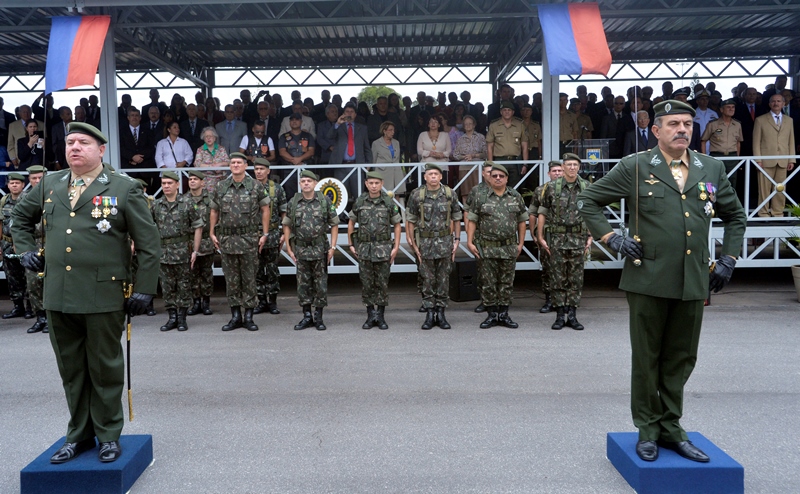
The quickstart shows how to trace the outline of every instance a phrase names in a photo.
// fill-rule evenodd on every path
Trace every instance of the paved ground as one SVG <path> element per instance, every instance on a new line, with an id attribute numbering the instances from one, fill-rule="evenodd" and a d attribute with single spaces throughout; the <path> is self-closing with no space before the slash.
<path id="1" fill-rule="evenodd" d="M 215 316 L 192 316 L 188 333 L 159 333 L 165 314 L 135 319 L 133 370 L 135 421 L 126 424 L 125 433 L 153 434 L 156 460 L 135 485 L 133 493 L 414 493 L 604 493 L 633 492 L 605 458 L 605 432 L 633 430 L 629 415 L 629 349 L 626 308 L 622 293 L 613 289 L 616 273 L 591 273 L 579 316 L 587 331 L 550 331 L 553 315 L 540 315 L 536 273 L 520 273 L 512 314 L 522 328 L 479 330 L 473 302 L 456 303 L 448 312 L 454 330 L 421 331 L 413 275 L 393 277 L 392 305 L 386 315 L 392 329 L 364 331 L 356 277 L 332 277 L 327 332 L 290 330 L 299 317 L 292 286 L 285 286 L 280 316 L 257 316 L 261 331 L 222 333 L 218 328 L 228 320 L 221 291 L 214 300 Z M 703 433 L 744 466 L 747 493 L 800 493 L 800 363 L 800 308 L 787 270 L 738 271 L 734 282 L 707 308 L 698 365 L 686 389 L 684 426 Z M 63 434 L 68 417 L 52 351 L 45 336 L 24 334 L 31 321 L 0 321 L 0 433 L 0 493 L 19 491 L 19 470 Z M 9 310 L 8 297 L 2 297 L 0 312 Z"/>

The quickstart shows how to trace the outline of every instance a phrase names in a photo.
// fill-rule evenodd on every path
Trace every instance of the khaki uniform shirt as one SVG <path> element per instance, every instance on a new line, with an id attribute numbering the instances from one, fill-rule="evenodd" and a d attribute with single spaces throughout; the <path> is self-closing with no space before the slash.
<path id="1" fill-rule="evenodd" d="M 493 157 L 502 156 L 512 156 L 521 157 L 522 153 L 521 142 L 530 143 L 524 123 L 521 119 L 514 117 L 511 121 L 510 125 L 506 126 L 501 118 L 492 122 L 489 126 L 486 138 L 486 143 L 494 143 L 493 153 Z"/>
<path id="2" fill-rule="evenodd" d="M 565 142 L 578 138 L 580 131 L 580 127 L 577 121 L 576 115 L 570 112 L 560 113 L 559 121 L 560 119 L 559 138 L 560 141 Z"/>
<path id="3" fill-rule="evenodd" d="M 736 154 L 737 148 L 737 142 L 743 142 L 743 133 L 741 125 L 737 120 L 732 119 L 730 124 L 726 125 L 721 118 L 708 123 L 702 136 L 701 141 L 710 141 L 710 152 L 729 153 Z"/>
<path id="4" fill-rule="evenodd" d="M 530 150 L 535 148 L 539 148 L 542 137 L 542 130 L 541 126 L 538 122 L 532 121 L 525 124 L 527 134 L 528 138 L 528 149 Z"/>

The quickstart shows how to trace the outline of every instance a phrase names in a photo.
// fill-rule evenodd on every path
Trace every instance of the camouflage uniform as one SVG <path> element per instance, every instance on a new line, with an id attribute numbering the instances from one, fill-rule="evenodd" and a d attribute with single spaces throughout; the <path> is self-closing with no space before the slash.
<path id="1" fill-rule="evenodd" d="M 448 219 L 459 221 L 460 208 L 454 193 L 448 198 L 442 184 L 438 190 L 428 191 L 425 186 L 415 189 L 409 197 L 406 212 L 408 222 L 415 225 L 416 242 L 422 258 L 418 267 L 422 285 L 423 306 L 427 309 L 438 307 L 447 307 L 449 296 L 449 278 L 452 266 L 451 258 L 454 245 L 454 240 Z M 424 190 L 424 202 L 419 198 Z"/>
<path id="2" fill-rule="evenodd" d="M 285 190 L 280 183 L 270 180 L 264 186 L 270 198 L 271 208 L 271 214 L 268 237 L 259 255 L 258 268 L 256 279 L 257 283 L 257 293 L 259 300 L 264 301 L 269 296 L 277 295 L 280 291 L 280 272 L 278 266 L 278 261 L 280 254 L 280 238 L 282 234 L 281 221 L 281 215 L 287 212 L 287 198 Z"/>
<path id="3" fill-rule="evenodd" d="M 18 304 L 22 304 L 26 294 L 26 283 L 25 270 L 20 263 L 20 259 L 9 257 L 9 255 L 15 255 L 13 241 L 11 237 L 10 228 L 11 213 L 13 209 L 24 197 L 24 192 L 15 200 L 12 198 L 10 193 L 5 195 L 0 202 L 2 206 L 3 223 L 2 230 L 2 239 L 3 265 L 10 295 L 11 300 Z"/>
<path id="4" fill-rule="evenodd" d="M 214 282 L 213 277 L 213 264 L 215 248 L 209 234 L 210 208 L 210 203 L 211 199 L 209 193 L 204 188 L 200 196 L 193 196 L 189 191 L 182 196 L 187 200 L 193 201 L 198 212 L 204 223 L 201 243 L 195 262 L 194 268 L 190 268 L 190 283 L 192 291 L 192 298 L 197 299 L 212 296 Z"/>
<path id="5" fill-rule="evenodd" d="M 359 225 L 358 231 L 353 234 L 359 265 L 359 274 L 362 287 L 362 303 L 368 307 L 375 305 L 384 307 L 388 305 L 388 284 L 391 266 L 390 259 L 393 246 L 392 237 L 392 227 L 400 223 L 402 219 L 398 206 L 392 201 L 390 206 L 386 203 L 391 201 L 384 191 L 378 198 L 370 198 L 369 193 L 365 192 L 356 201 L 353 209 L 349 215 L 351 220 Z"/>
<path id="6" fill-rule="evenodd" d="M 154 202 L 151 208 L 154 221 L 159 230 L 162 248 L 159 273 L 165 305 L 167 309 L 187 308 L 191 306 L 192 300 L 192 290 L 190 280 L 190 262 L 193 249 L 194 229 L 203 227 L 204 222 L 194 202 L 179 194 L 174 202 L 169 202 L 164 195 Z"/>
<path id="7" fill-rule="evenodd" d="M 299 192 L 293 200 L 297 202 L 295 208 L 289 207 L 289 212 L 281 222 L 291 229 L 290 241 L 296 260 L 297 291 L 300 306 L 312 306 L 316 308 L 323 308 L 327 306 L 327 271 L 329 243 L 327 235 L 328 226 L 338 226 L 339 220 L 336 210 L 328 197 L 315 191 L 313 198 L 307 201 Z"/>
<path id="8" fill-rule="evenodd" d="M 551 292 L 550 275 L 550 257 L 545 254 L 543 250 L 539 250 L 539 259 L 541 266 L 542 291 L 545 296 L 549 297 Z M 528 214 L 538 218 L 538 211 L 541 203 L 542 193 L 545 188 L 545 184 L 544 184 L 537 187 L 534 191 L 530 206 L 528 210 Z M 549 223 L 545 223 L 546 231 L 549 227 Z"/>
<path id="9" fill-rule="evenodd" d="M 464 203 L 464 208 L 468 213 L 472 210 L 472 206 L 475 202 L 478 195 L 490 189 L 489 185 L 483 181 L 471 189 Z M 481 274 L 482 259 L 476 257 L 477 273 L 477 288 L 482 302 L 484 299 L 482 288 L 483 284 Z M 480 235 L 480 229 L 479 225 L 476 225 L 476 229 L 474 235 L 474 241 L 479 243 Z"/>
<path id="10" fill-rule="evenodd" d="M 258 242 L 261 232 L 261 207 L 270 205 L 270 199 L 263 185 L 247 174 L 241 182 L 234 182 L 231 175 L 218 183 L 212 196 L 210 208 L 218 211 L 218 222 L 215 228 L 215 234 L 219 242 L 222 260 L 222 267 L 226 282 L 226 293 L 230 307 L 255 308 L 257 301 L 255 273 L 258 263 Z"/>
<path id="11" fill-rule="evenodd" d="M 563 176 L 556 180 L 545 184 L 538 213 L 546 216 L 547 240 L 551 255 L 550 264 L 551 274 L 550 278 L 553 303 L 555 307 L 579 307 L 584 277 L 585 248 L 589 235 L 588 230 L 577 209 L 577 196 L 588 184 L 581 178 L 570 184 Z M 560 187 L 560 196 L 556 198 L 556 190 Z"/>

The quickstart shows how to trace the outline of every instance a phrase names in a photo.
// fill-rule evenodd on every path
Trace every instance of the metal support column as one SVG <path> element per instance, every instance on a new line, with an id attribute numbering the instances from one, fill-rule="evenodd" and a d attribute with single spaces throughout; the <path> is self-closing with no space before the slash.
<path id="1" fill-rule="evenodd" d="M 99 63 L 99 89 L 100 95 L 99 99 L 101 110 L 101 126 L 104 133 L 109 140 L 103 160 L 111 165 L 116 169 L 120 169 L 120 147 L 116 89 L 116 75 L 114 33 L 114 23 L 112 22 L 109 28 L 103 47 Z"/>
<path id="2" fill-rule="evenodd" d="M 544 45 L 544 39 L 542 39 L 542 79 L 543 85 L 542 89 L 543 109 L 542 121 L 543 133 L 543 153 L 542 158 L 546 165 L 550 160 L 559 160 L 559 132 L 560 126 L 559 103 L 559 76 L 551 76 L 549 72 L 549 66 Z M 543 166 L 540 174 L 543 181 L 546 179 L 547 166 Z"/>
<path id="3" fill-rule="evenodd" d="M 789 68 L 788 72 L 789 76 L 789 82 L 788 86 L 797 94 L 798 89 L 800 89 L 800 57 L 790 57 L 789 60 Z"/>
<path id="4" fill-rule="evenodd" d="M 492 90 L 491 103 L 495 103 L 496 94 L 500 84 L 498 77 L 499 70 L 497 64 L 493 64 L 489 66 L 489 79 L 491 84 Z M 487 111 L 488 109 L 488 103 L 487 106 Z"/>
<path id="5" fill-rule="evenodd" d="M 213 91 L 216 83 L 215 78 L 215 69 L 207 68 L 206 71 L 206 81 L 209 85 L 205 88 L 201 88 L 205 93 L 207 98 L 213 98 Z"/>

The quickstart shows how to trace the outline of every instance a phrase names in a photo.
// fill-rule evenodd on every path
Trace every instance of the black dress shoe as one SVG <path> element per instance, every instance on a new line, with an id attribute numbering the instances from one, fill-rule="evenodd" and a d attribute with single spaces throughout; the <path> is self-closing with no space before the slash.
<path id="1" fill-rule="evenodd" d="M 51 456 L 50 461 L 53 464 L 61 464 L 70 461 L 82 453 L 92 449 L 96 446 L 95 438 L 90 439 L 78 442 L 65 442 L 59 450 Z"/>
<path id="2" fill-rule="evenodd" d="M 99 460 L 104 463 L 113 462 L 121 456 L 121 447 L 118 441 L 112 441 L 108 442 L 100 442 L 100 450 L 98 456 Z"/>
<path id="3" fill-rule="evenodd" d="M 710 459 L 703 451 L 696 447 L 689 441 L 671 442 L 661 441 L 660 443 L 662 447 L 674 451 L 683 457 L 693 461 L 705 463 L 710 461 Z"/>
<path id="4" fill-rule="evenodd" d="M 658 457 L 658 446 L 656 441 L 638 441 L 636 447 L 636 452 L 640 459 L 650 462 L 655 461 Z"/>

